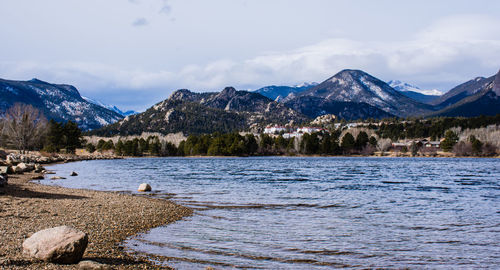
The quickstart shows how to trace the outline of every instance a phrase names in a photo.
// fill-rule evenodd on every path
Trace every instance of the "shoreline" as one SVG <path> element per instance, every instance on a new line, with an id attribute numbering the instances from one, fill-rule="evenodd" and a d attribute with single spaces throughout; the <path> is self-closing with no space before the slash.
<path id="1" fill-rule="evenodd" d="M 126 239 L 148 231 L 154 228 L 172 223 L 192 214 L 193 210 L 164 199 L 146 196 L 84 189 L 76 189 L 45 185 L 30 179 L 40 174 L 31 172 L 22 174 L 10 174 L 8 185 L 0 189 L 0 231 L 2 235 L 2 244 L 0 248 L 0 268 L 5 269 L 78 269 L 78 265 L 63 265 L 41 262 L 22 257 L 22 244 L 24 240 L 37 231 L 48 228 L 64 225 L 72 226 L 88 234 L 89 244 L 81 260 L 90 260 L 105 264 L 114 269 L 172 269 L 167 266 L 154 264 L 155 256 L 147 254 L 138 253 L 125 249 L 123 243 Z M 55 162 L 47 165 L 55 165 Z"/>

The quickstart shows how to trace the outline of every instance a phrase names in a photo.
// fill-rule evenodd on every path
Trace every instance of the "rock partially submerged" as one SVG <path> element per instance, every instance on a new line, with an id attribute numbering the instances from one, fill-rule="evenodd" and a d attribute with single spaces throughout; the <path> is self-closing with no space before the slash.
<path id="1" fill-rule="evenodd" d="M 44 176 L 42 175 L 36 175 L 30 178 L 33 180 L 43 180 L 44 178 Z"/>
<path id="2" fill-rule="evenodd" d="M 73 171 L 70 175 L 71 176 L 78 176 L 78 174 L 77 173 Z"/>
<path id="3" fill-rule="evenodd" d="M 23 254 L 28 257 L 48 262 L 67 264 L 73 264 L 80 261 L 87 246 L 88 242 L 88 237 L 85 233 L 68 226 L 61 226 L 38 231 L 23 242 Z"/>
<path id="4" fill-rule="evenodd" d="M 54 180 L 60 180 L 65 179 L 67 178 L 59 176 L 55 176 L 49 179 Z"/>
<path id="5" fill-rule="evenodd" d="M 142 183 L 142 185 L 141 183 L 138 189 L 139 192 L 148 192 L 152 190 L 151 186 L 150 185 L 146 183 Z"/>

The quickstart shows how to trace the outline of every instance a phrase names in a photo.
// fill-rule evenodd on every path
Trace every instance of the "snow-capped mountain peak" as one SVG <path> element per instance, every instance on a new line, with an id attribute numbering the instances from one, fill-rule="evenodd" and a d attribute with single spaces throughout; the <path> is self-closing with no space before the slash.
<path id="1" fill-rule="evenodd" d="M 424 90 L 419 88 L 419 87 L 397 80 L 392 80 L 387 83 L 391 86 L 391 87 L 399 91 L 404 92 L 410 92 L 408 91 L 416 92 L 421 94 L 435 96 L 439 96 L 444 94 L 436 89 L 430 89 Z"/>
<path id="2" fill-rule="evenodd" d="M 305 82 L 298 84 L 292 87 L 298 88 L 301 88 L 310 87 L 318 85 L 318 83 L 316 82 Z"/>
<path id="3" fill-rule="evenodd" d="M 124 112 L 117 107 L 113 105 L 111 105 L 105 104 L 99 101 L 83 96 L 82 97 L 83 99 L 89 102 L 102 107 L 106 108 L 119 114 L 125 117 L 130 115 L 137 114 L 137 112 L 132 110 L 129 110 Z"/>

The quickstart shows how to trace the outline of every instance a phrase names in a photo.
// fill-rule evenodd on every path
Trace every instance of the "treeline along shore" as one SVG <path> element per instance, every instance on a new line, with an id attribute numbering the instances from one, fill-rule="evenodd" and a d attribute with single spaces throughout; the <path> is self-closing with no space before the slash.
<path id="1" fill-rule="evenodd" d="M 387 119 L 379 121 L 364 121 L 348 123 L 343 122 L 322 124 L 313 127 L 299 128 L 300 132 L 290 133 L 291 127 L 279 126 L 270 126 L 260 133 L 244 132 L 202 134 L 192 135 L 173 141 L 162 139 L 162 135 L 150 135 L 121 137 L 117 136 L 108 138 L 102 137 L 87 137 L 85 154 L 100 153 L 118 156 L 271 156 L 306 156 L 310 155 L 339 156 L 409 156 L 432 157 L 442 156 L 449 157 L 494 157 L 499 155 L 500 145 L 500 115 L 470 118 L 457 118 L 409 119 Z"/>
<path id="2" fill-rule="evenodd" d="M 284 126 L 270 125 L 257 131 L 236 130 L 230 133 L 194 134 L 182 134 L 178 136 L 169 136 L 151 134 L 121 137 L 121 136 L 95 138 L 91 133 L 84 134 L 75 123 L 70 121 L 63 123 L 48 121 L 34 108 L 29 105 L 15 104 L 0 121 L 1 138 L 0 147 L 22 151 L 37 150 L 50 154 L 57 153 L 72 153 L 88 156 L 112 156 L 116 157 L 129 156 L 224 156 L 315 155 L 338 156 L 344 155 L 385 156 L 461 156 L 492 157 L 500 155 L 500 114 L 495 116 L 482 116 L 470 118 L 452 117 L 443 117 L 426 119 L 416 118 L 401 119 L 393 118 L 378 120 L 362 120 L 353 122 L 337 121 L 332 117 L 327 121 L 311 122 L 309 126 L 295 127 L 289 124 Z"/>

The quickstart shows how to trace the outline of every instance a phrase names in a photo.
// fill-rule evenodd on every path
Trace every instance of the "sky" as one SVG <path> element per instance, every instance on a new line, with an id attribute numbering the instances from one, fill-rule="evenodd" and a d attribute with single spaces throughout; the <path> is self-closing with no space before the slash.
<path id="1" fill-rule="evenodd" d="M 82 95 L 125 109 L 143 110 L 166 98 L 176 89 L 189 89 L 196 92 L 219 91 L 228 85 L 243 90 L 252 90 L 269 85 L 293 85 L 305 82 L 322 82 L 343 69 L 360 69 L 384 81 L 399 80 L 427 89 L 435 89 L 444 92 L 461 83 L 479 76 L 487 77 L 499 72 L 500 63 L 500 1 L 494 0 L 465 1 L 459 0 L 421 1 L 381 0 L 209 0 L 0 0 L 0 78 L 18 80 L 36 78 L 53 83 L 71 84 L 77 87 Z"/>

